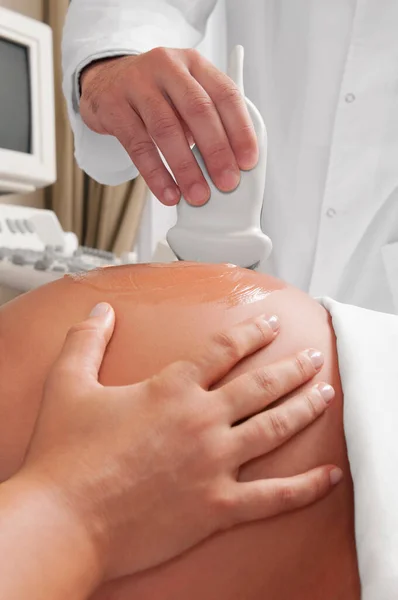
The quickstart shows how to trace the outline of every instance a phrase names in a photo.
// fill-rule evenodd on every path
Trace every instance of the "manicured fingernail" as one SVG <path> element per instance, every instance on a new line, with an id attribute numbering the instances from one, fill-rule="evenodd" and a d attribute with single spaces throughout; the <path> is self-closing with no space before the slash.
<path id="1" fill-rule="evenodd" d="M 180 193 L 178 189 L 174 187 L 168 187 L 164 189 L 163 196 L 164 202 L 168 205 L 172 205 L 177 204 L 180 198 Z"/>
<path id="2" fill-rule="evenodd" d="M 312 349 L 311 349 L 307 351 L 307 353 L 313 365 L 316 369 L 320 369 L 323 365 L 324 363 L 324 359 L 323 355 L 320 351 Z"/>
<path id="3" fill-rule="evenodd" d="M 315 387 L 320 393 L 326 403 L 329 404 L 335 396 L 335 392 L 332 386 L 328 384 L 324 383 L 321 383 L 315 386 Z"/>
<path id="4" fill-rule="evenodd" d="M 235 169 L 227 169 L 222 172 L 218 182 L 218 187 L 223 191 L 231 191 L 236 189 L 240 182 L 240 172 Z"/>
<path id="5" fill-rule="evenodd" d="M 266 321 L 271 328 L 274 332 L 278 331 L 280 327 L 280 323 L 278 317 L 275 315 L 270 316 L 272 317 L 266 318 Z"/>
<path id="6" fill-rule="evenodd" d="M 331 485 L 335 485 L 340 482 L 343 477 L 343 473 L 341 469 L 337 468 L 335 468 L 330 471 L 330 479 Z"/>
<path id="7" fill-rule="evenodd" d="M 110 308 L 109 304 L 103 302 L 98 304 L 94 307 L 90 313 L 89 317 L 96 317 L 103 316 L 108 313 Z"/>
<path id="8" fill-rule="evenodd" d="M 195 205 L 201 205 L 208 201 L 210 193 L 208 187 L 200 183 L 195 183 L 190 187 L 187 200 L 191 203 Z"/>

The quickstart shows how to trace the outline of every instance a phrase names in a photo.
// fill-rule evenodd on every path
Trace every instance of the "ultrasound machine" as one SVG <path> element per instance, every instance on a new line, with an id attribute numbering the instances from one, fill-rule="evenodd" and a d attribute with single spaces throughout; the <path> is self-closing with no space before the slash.
<path id="1" fill-rule="evenodd" d="M 52 31 L 48 25 L 0 7 L 0 195 L 28 193 L 51 184 L 56 180 L 55 121 Z M 54 211 L 9 204 L 0 203 L 0 284 L 22 292 L 61 277 L 66 273 L 85 271 L 101 266 L 136 262 L 136 254 L 132 252 L 118 257 L 110 252 L 80 246 L 74 232 L 64 232 Z"/>

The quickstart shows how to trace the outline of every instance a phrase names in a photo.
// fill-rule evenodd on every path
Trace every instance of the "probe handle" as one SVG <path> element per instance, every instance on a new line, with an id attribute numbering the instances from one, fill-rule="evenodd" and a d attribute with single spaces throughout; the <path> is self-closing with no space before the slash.
<path id="1" fill-rule="evenodd" d="M 211 192 L 210 199 L 204 206 L 196 207 L 191 205 L 182 197 L 177 207 L 177 223 L 167 233 L 167 240 L 171 248 L 180 260 L 184 260 L 215 263 L 230 263 L 245 267 L 252 267 L 268 257 L 272 249 L 271 239 L 261 231 L 261 215 L 265 185 L 267 154 L 267 135 L 264 122 L 259 112 L 250 100 L 244 98 L 254 126 L 258 141 L 259 151 L 259 159 L 257 164 L 251 171 L 242 171 L 240 183 L 236 189 L 231 192 L 222 192 L 215 187 L 208 173 L 202 157 L 196 145 L 192 151 L 209 185 Z M 237 46 L 232 52 L 229 63 L 228 73 L 243 93 L 243 64 L 244 52 L 242 46 Z"/>

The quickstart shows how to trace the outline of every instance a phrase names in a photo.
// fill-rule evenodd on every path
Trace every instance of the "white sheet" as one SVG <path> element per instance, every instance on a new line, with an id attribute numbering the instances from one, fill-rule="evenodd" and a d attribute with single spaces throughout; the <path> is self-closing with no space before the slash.
<path id="1" fill-rule="evenodd" d="M 327 298 L 319 300 L 331 314 L 336 335 L 341 377 L 344 394 L 344 424 L 349 459 L 354 483 L 355 503 L 355 528 L 357 550 L 362 589 L 362 600 L 398 600 L 398 316 L 376 312 L 338 303 Z"/>

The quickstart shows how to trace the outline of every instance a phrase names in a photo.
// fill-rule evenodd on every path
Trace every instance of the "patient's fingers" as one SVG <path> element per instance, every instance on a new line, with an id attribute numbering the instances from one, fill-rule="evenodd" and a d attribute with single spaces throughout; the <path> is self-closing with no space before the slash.
<path id="1" fill-rule="evenodd" d="M 226 518 L 232 514 L 233 523 L 239 523 L 272 517 L 281 513 L 301 508 L 313 503 L 326 495 L 342 478 L 342 470 L 332 465 L 328 465 L 316 468 L 303 474 L 287 478 L 262 480 L 246 483 L 236 483 L 234 492 L 229 500 L 230 514 Z"/>
<path id="2" fill-rule="evenodd" d="M 115 320 L 114 312 L 111 306 L 105 303 L 100 303 L 94 307 L 88 319 L 75 325 L 69 330 L 60 354 L 51 372 L 51 377 L 56 380 L 65 375 L 73 381 L 86 382 L 98 379 L 98 374 L 103 358 L 106 347 L 113 333 Z M 73 374 L 73 378 L 69 377 Z"/>
<path id="3" fill-rule="evenodd" d="M 204 387 L 209 388 L 225 376 L 239 361 L 269 344 L 277 335 L 279 328 L 279 322 L 276 316 L 267 317 L 263 315 L 245 321 L 235 325 L 229 329 L 216 334 L 213 338 L 210 345 L 207 350 L 195 363 L 198 368 L 198 375 L 199 383 Z"/>
<path id="4" fill-rule="evenodd" d="M 313 349 L 308 349 L 284 360 L 250 371 L 234 379 L 215 392 L 223 397 L 229 416 L 230 422 L 233 423 L 262 411 L 271 404 L 308 381 L 323 367 L 323 354 Z"/>
<path id="5" fill-rule="evenodd" d="M 290 399 L 278 406 L 261 413 L 253 417 L 237 427 L 232 429 L 237 443 L 239 465 L 270 452 L 284 443 L 313 422 L 327 409 L 334 396 L 334 390 L 329 384 L 321 383 Z"/>

